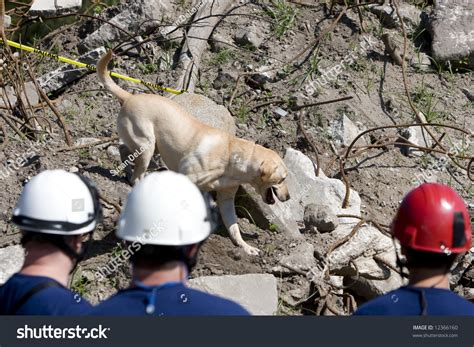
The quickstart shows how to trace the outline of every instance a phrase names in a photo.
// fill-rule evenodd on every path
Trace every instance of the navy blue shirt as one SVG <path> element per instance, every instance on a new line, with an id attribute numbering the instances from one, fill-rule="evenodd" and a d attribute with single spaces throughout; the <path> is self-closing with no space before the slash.
<path id="1" fill-rule="evenodd" d="M 196 290 L 187 287 L 182 283 L 178 283 L 174 282 L 154 287 L 140 286 L 130 288 L 122 290 L 107 300 L 96 306 L 91 315 L 102 316 L 136 316 L 148 314 L 158 316 L 220 316 L 222 315 L 233 316 L 251 315 L 243 307 L 232 301 Z"/>
<path id="2" fill-rule="evenodd" d="M 27 275 L 17 273 L 10 278 L 4 285 L 0 286 L 0 315 L 84 315 L 90 312 L 92 305 L 79 295 L 71 291 L 64 287 L 56 281 L 48 277 Z M 55 282 L 58 286 L 45 288 L 31 296 L 16 312 L 12 312 L 15 306 L 29 290 L 43 282 Z"/>
<path id="3" fill-rule="evenodd" d="M 362 305 L 353 315 L 390 315 L 405 316 L 421 315 L 423 310 L 423 301 L 426 309 L 426 314 L 429 315 L 470 316 L 474 315 L 474 304 L 451 291 L 446 289 L 432 288 L 426 288 L 406 286 L 376 298 Z"/>

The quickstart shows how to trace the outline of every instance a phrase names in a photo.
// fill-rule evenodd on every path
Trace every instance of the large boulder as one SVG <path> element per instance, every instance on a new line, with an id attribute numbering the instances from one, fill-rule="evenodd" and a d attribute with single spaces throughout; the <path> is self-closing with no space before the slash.
<path id="1" fill-rule="evenodd" d="M 18 245 L 14 246 L 11 246 L 0 249 L 0 286 L 4 283 L 15 273 L 19 271 L 23 263 L 24 259 L 24 251 L 22 247 Z"/>
<path id="2" fill-rule="evenodd" d="M 429 16 L 427 28 L 432 37 L 432 54 L 434 59 L 440 63 L 446 63 L 471 69 L 474 68 L 474 10 L 470 1 L 437 1 L 433 10 Z"/>
<path id="3" fill-rule="evenodd" d="M 248 310 L 252 315 L 274 315 L 278 307 L 278 301 L 277 280 L 273 275 L 265 274 L 248 274 L 244 275 L 204 276 L 189 280 L 189 286 L 196 289 L 232 300 L 238 303 Z"/>
<path id="4" fill-rule="evenodd" d="M 227 132 L 233 135 L 236 133 L 236 128 L 234 120 L 229 111 L 223 106 L 216 103 L 207 97 L 199 94 L 187 93 L 183 93 L 173 98 L 173 100 L 183 107 L 188 112 L 199 120 L 205 124 Z"/>
<path id="5" fill-rule="evenodd" d="M 342 203 L 345 193 L 345 186 L 341 180 L 328 178 L 321 169 L 319 177 L 316 177 L 312 161 L 302 153 L 296 150 L 287 148 L 284 161 L 290 173 L 286 180 L 291 198 L 285 202 L 276 201 L 273 205 L 266 204 L 251 186 L 246 184 L 239 195 L 243 205 L 248 209 L 257 225 L 263 229 L 273 228 L 292 237 L 301 237 L 300 230 L 304 229 L 304 215 L 305 207 L 310 204 L 325 205 L 333 214 L 351 214 L 360 215 L 360 198 L 357 192 L 351 190 L 348 208 L 342 209 Z M 344 222 L 345 218 L 341 218 L 340 222 Z"/>

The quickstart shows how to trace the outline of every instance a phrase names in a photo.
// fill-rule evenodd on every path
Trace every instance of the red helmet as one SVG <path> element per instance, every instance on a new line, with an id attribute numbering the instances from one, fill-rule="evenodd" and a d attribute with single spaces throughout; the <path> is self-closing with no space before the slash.
<path id="1" fill-rule="evenodd" d="M 456 192 L 446 185 L 434 183 L 425 183 L 409 192 L 402 202 L 392 225 L 392 235 L 399 240 L 402 246 L 415 250 L 439 253 L 462 253 L 470 250 L 472 234 L 469 214 L 464 201 Z"/>

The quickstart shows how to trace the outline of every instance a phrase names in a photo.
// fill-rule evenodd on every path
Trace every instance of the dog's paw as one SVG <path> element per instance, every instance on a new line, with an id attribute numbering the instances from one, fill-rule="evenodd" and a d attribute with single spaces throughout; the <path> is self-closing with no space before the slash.
<path id="1" fill-rule="evenodd" d="M 258 256 L 260 253 L 261 252 L 258 248 L 247 245 L 244 247 L 243 247 L 245 252 L 250 255 L 254 256 Z"/>

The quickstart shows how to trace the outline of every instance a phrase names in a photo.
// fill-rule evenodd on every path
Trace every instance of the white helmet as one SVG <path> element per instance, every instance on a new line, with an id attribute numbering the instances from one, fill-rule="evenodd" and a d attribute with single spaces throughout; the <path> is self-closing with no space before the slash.
<path id="1" fill-rule="evenodd" d="M 211 212 L 208 201 L 194 184 L 184 175 L 169 171 L 152 173 L 147 176 L 134 187 L 129 195 L 124 209 L 118 222 L 117 237 L 127 241 L 153 245 L 172 246 L 184 246 L 198 243 L 204 240 L 210 235 L 212 228 Z"/>
<path id="2" fill-rule="evenodd" d="M 93 231 L 101 216 L 101 210 L 96 189 L 90 181 L 78 175 L 61 170 L 46 170 L 34 177 L 26 184 L 13 212 L 12 222 L 22 230 L 26 231 L 59 235 L 76 235 L 83 234 Z"/>

